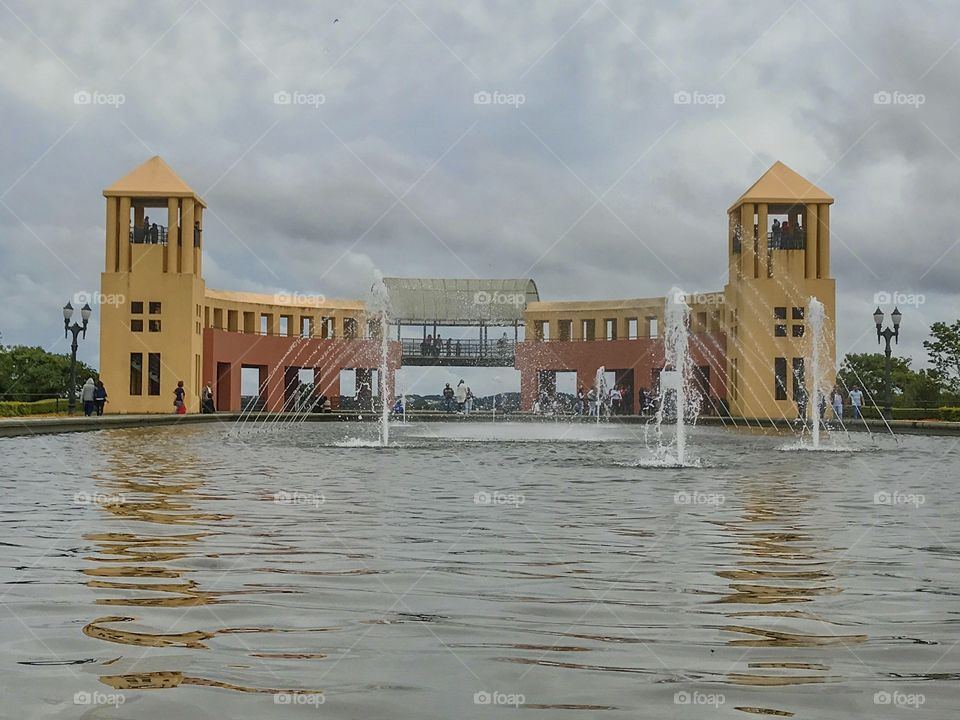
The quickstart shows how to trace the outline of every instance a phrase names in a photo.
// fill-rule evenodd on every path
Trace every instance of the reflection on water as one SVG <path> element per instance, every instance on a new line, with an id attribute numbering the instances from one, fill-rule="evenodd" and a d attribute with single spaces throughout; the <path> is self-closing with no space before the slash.
<path id="1" fill-rule="evenodd" d="M 690 442 L 712 467 L 663 470 L 629 467 L 642 450 L 629 428 L 607 426 L 560 441 L 564 426 L 488 430 L 471 425 L 398 427 L 393 448 L 340 447 L 376 428 L 323 424 L 237 438 L 213 426 L 119 431 L 3 442 L 18 483 L 4 481 L 11 503 L 3 515 L 4 651 L 17 668 L 0 681 L 17 715 L 30 718 L 55 705 L 63 717 L 198 718 L 331 717 L 393 718 L 513 718 L 519 710 L 559 718 L 898 717 L 904 708 L 875 700 L 875 693 L 923 694 L 923 708 L 948 718 L 956 679 L 957 549 L 955 463 L 940 440 L 912 438 L 893 456 L 885 450 L 822 458 L 778 452 L 783 438 L 697 430 Z M 929 503 L 924 509 L 874 506 L 875 491 L 900 488 L 910 467 Z M 98 689 L 123 706 L 90 708 L 82 702 Z M 94 505 L 70 502 L 78 492 L 103 499 Z M 945 463 L 938 473 L 923 475 L 933 457 Z"/>

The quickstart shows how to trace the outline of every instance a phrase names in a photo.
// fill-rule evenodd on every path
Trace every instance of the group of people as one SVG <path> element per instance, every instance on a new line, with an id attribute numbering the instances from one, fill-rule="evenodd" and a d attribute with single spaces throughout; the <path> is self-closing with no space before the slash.
<path id="1" fill-rule="evenodd" d="M 626 385 L 614 385 L 604 392 L 602 388 L 592 387 L 587 390 L 581 385 L 578 389 L 574 406 L 574 415 L 581 415 L 585 414 L 594 415 L 600 414 L 615 415 L 630 413 L 631 391 Z"/>
<path id="2" fill-rule="evenodd" d="M 456 389 L 452 388 L 449 383 L 446 383 L 442 393 L 443 403 L 443 409 L 448 413 L 456 411 L 456 412 L 468 415 L 472 412 L 475 397 L 468 385 L 461 379 L 458 384 Z"/>
<path id="3" fill-rule="evenodd" d="M 89 417 L 93 415 L 100 416 L 104 415 L 104 410 L 107 399 L 107 393 L 103 383 L 99 380 L 95 381 L 92 377 L 87 379 L 84 385 L 82 386 L 80 395 L 83 406 L 85 416 Z"/>
<path id="4" fill-rule="evenodd" d="M 431 333 L 421 343 L 421 355 L 428 356 L 439 357 L 444 354 L 449 357 L 460 355 L 461 345 L 459 340 L 454 342 L 448 337 L 445 342 L 438 333 L 435 338 Z"/>
<path id="5" fill-rule="evenodd" d="M 803 230 L 799 222 L 792 224 L 787 219 L 781 224 L 778 219 L 774 219 L 771 228 L 771 236 L 775 245 L 782 240 L 791 240 L 795 237 L 799 238 L 802 237 Z"/>
<path id="6" fill-rule="evenodd" d="M 847 395 L 853 418 L 858 419 L 862 418 L 863 393 L 856 384 L 849 391 Z M 835 386 L 830 395 L 830 403 L 836 420 L 843 420 L 844 397 L 840 386 Z M 821 401 L 820 417 L 822 418 L 825 413 L 825 401 Z"/>

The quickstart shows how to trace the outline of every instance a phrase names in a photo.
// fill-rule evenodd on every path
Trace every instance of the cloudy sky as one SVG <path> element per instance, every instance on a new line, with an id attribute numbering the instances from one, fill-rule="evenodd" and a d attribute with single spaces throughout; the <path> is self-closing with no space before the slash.
<path id="1" fill-rule="evenodd" d="M 960 170 L 960 12 L 955 3 L 803 0 L 651 2 L 606 0 L 292 2 L 0 0 L 0 258 L 0 329 L 5 343 L 40 344 L 63 352 L 60 306 L 77 291 L 96 291 L 103 262 L 104 187 L 157 153 L 207 200 L 205 276 L 210 287 L 271 292 L 281 289 L 347 297 L 361 297 L 377 267 L 386 275 L 536 278 L 543 299 L 654 296 L 677 284 L 691 290 L 720 290 L 725 282 L 726 207 L 778 158 L 833 195 L 833 273 L 838 283 L 838 352 L 877 350 L 870 317 L 878 291 L 916 296 L 904 311 L 902 351 L 924 365 L 922 342 L 935 320 L 956 320 L 960 247 L 954 195 Z M 96 364 L 96 330 L 80 354 Z M 276 93 L 297 93 L 290 104 L 275 103 Z M 475 103 L 476 93 L 492 93 L 494 103 Z M 677 93 L 688 93 L 699 102 L 677 103 Z"/>

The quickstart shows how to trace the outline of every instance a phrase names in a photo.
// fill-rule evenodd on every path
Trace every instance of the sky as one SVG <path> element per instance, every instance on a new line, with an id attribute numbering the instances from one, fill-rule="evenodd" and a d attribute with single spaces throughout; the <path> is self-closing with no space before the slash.
<path id="1" fill-rule="evenodd" d="M 70 2 L 0 0 L 0 330 L 4 344 L 36 344 L 65 353 L 60 309 L 67 299 L 98 290 L 104 250 L 104 188 L 157 153 L 206 200 L 204 273 L 208 287 L 263 292 L 288 291 L 361 298 L 377 270 L 388 276 L 534 277 L 543 300 L 657 297 L 676 285 L 691 291 L 721 290 L 726 280 L 726 208 L 777 159 L 832 194 L 832 270 L 837 282 L 837 353 L 878 351 L 872 316 L 879 293 L 899 301 L 903 322 L 899 352 L 923 368 L 930 323 L 957 320 L 960 230 L 953 214 L 960 163 L 960 21 L 955 2 L 707 1 L 606 0 L 289 2 L 190 0 Z M 404 381 L 409 392 L 434 392 L 455 375 L 438 369 Z M 481 394 L 517 384 L 511 373 L 472 372 Z M 79 357 L 97 365 L 97 313 Z"/>

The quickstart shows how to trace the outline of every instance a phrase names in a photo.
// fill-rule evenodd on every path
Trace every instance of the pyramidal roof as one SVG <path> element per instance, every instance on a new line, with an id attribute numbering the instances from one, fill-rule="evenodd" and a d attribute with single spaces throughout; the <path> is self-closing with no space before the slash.
<path id="1" fill-rule="evenodd" d="M 193 197 L 205 205 L 192 188 L 183 181 L 158 154 L 144 162 L 129 173 L 105 189 L 102 194 L 107 197 L 125 196 L 130 197 Z"/>
<path id="2" fill-rule="evenodd" d="M 834 200 L 828 194 L 781 162 L 777 161 L 728 209 L 732 210 L 746 202 L 776 204 L 791 204 L 799 202 L 813 202 L 830 204 Z"/>

